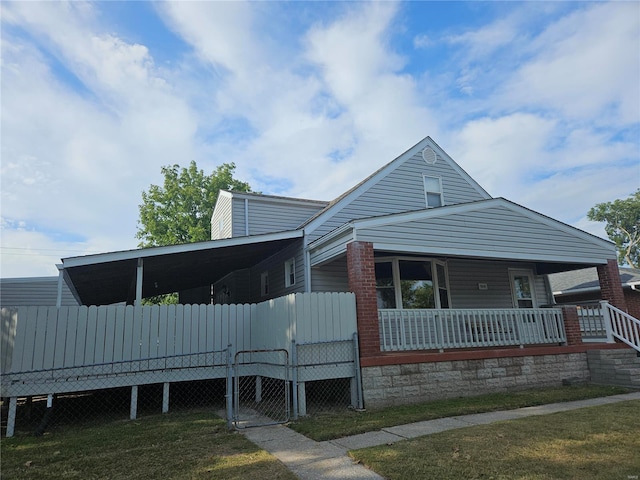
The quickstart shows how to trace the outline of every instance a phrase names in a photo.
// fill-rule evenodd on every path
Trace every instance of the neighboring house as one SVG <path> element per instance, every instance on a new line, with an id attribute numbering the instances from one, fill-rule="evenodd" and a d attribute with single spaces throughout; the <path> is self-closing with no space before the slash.
<path id="1" fill-rule="evenodd" d="M 547 275 L 590 267 L 597 268 L 603 297 L 622 310 L 626 310 L 618 276 L 615 244 L 509 201 L 492 197 L 430 138 L 426 138 L 331 202 L 317 201 L 234 192 L 221 192 L 212 215 L 212 241 L 62 259 L 62 274 L 78 301 L 84 305 L 139 304 L 142 298 L 179 291 L 182 303 L 253 304 L 299 292 L 351 292 L 355 293 L 361 370 L 365 405 L 373 406 L 544 385 L 559 385 L 564 378 L 589 379 L 586 351 L 598 345 L 583 344 L 576 308 L 552 308 L 554 300 Z M 330 311 L 335 305 L 322 305 L 317 310 Z"/>
<path id="2" fill-rule="evenodd" d="M 49 306 L 57 304 L 58 296 L 59 277 L 26 277 L 24 278 L 0 278 L 0 306 L 20 306 L 24 305 L 35 306 Z M 74 297 L 69 288 L 63 281 L 61 287 L 60 306 L 69 306 L 80 305 Z"/>
<path id="3" fill-rule="evenodd" d="M 549 277 L 552 290 L 556 303 L 561 304 L 577 304 L 587 302 L 594 302 L 602 300 L 600 285 L 596 268 L 590 268 L 571 271 L 554 274 Z M 619 267 L 620 279 L 628 312 L 636 318 L 640 318 L 640 270 L 626 267 Z"/>

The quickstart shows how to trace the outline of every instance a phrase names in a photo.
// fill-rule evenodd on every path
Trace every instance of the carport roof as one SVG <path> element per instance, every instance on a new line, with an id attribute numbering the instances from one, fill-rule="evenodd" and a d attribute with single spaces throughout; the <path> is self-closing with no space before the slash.
<path id="1" fill-rule="evenodd" d="M 101 305 L 122 302 L 131 302 L 135 299 L 137 267 L 140 259 L 143 263 L 142 297 L 146 297 L 175 292 L 212 284 L 232 271 L 250 267 L 303 237 L 303 230 L 295 230 L 282 232 L 186 244 L 114 252 L 62 259 L 62 267 L 65 279 L 77 300 L 84 305 Z"/>

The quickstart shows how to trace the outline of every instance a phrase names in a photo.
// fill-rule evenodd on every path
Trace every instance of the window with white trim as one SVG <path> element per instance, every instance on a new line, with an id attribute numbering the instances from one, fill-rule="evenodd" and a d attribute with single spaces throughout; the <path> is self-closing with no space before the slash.
<path id="1" fill-rule="evenodd" d="M 376 260 L 375 266 L 377 302 L 378 308 L 385 309 L 419 309 L 450 308 L 450 302 L 446 263 L 436 260 L 395 257 Z"/>
<path id="2" fill-rule="evenodd" d="M 285 262 L 284 266 L 285 276 L 285 287 L 290 287 L 295 285 L 295 258 L 291 258 Z"/>
<path id="3" fill-rule="evenodd" d="M 442 181 L 441 177 L 431 176 L 425 175 L 423 176 L 425 195 L 427 208 L 439 207 L 444 205 L 442 190 Z"/>
<path id="4" fill-rule="evenodd" d="M 266 297 L 269 293 L 269 280 L 268 271 L 264 271 L 266 272 L 261 273 L 261 295 Z"/>
<path id="5" fill-rule="evenodd" d="M 527 270 L 510 270 L 510 275 L 514 307 L 521 308 L 535 308 L 536 306 L 534 283 L 532 271 Z"/>

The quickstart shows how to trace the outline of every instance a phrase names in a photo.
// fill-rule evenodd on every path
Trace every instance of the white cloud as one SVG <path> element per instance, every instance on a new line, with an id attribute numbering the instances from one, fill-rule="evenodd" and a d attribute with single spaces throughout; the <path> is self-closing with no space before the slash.
<path id="1" fill-rule="evenodd" d="M 558 111 L 577 120 L 592 121 L 602 125 L 621 125 L 639 121 L 640 109 L 640 5 L 636 2 L 610 2 L 590 5 L 584 9 L 580 9 L 552 24 L 540 34 L 530 46 L 534 57 L 518 69 L 517 73 L 505 85 L 505 99 L 513 106 L 536 106 Z"/>
<path id="2" fill-rule="evenodd" d="M 520 4 L 494 8 L 503 13 L 476 29 L 448 29 L 426 36 L 403 28 L 403 4 L 381 2 L 337 4 L 319 11 L 314 4 L 295 4 L 296 11 L 267 2 L 168 2 L 155 5 L 161 17 L 192 50 L 159 66 L 141 31 L 134 43 L 100 14 L 110 3 L 2 3 L 2 60 L 2 234 L 3 246 L 28 248 L 31 255 L 3 255 L 2 270 L 32 274 L 46 263 L 45 256 L 132 248 L 141 190 L 161 181 L 159 166 L 196 160 L 206 172 L 223 162 L 236 162 L 236 177 L 267 193 L 331 200 L 429 134 L 493 195 L 505 197 L 546 214 L 595 231 L 602 226 L 589 224 L 583 216 L 594 203 L 617 199 L 639 182 L 637 129 L 640 122 L 638 4 L 601 3 L 578 5 Z M 447 43 L 447 58 L 418 72 L 409 51 L 395 50 L 404 33 L 416 49 L 426 48 L 435 60 L 438 46 Z M 471 95 L 462 102 L 459 90 Z"/>

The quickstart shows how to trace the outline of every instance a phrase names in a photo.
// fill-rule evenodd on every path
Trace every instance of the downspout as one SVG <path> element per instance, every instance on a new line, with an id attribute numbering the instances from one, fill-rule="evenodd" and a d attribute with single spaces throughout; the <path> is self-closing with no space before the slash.
<path id="1" fill-rule="evenodd" d="M 245 227 L 245 236 L 249 236 L 249 199 L 245 197 L 244 202 L 244 207 Z"/>
<path id="2" fill-rule="evenodd" d="M 555 297 L 552 290 L 549 278 L 549 275 L 547 274 L 544 281 L 545 282 L 545 286 L 547 297 L 550 301 L 549 304 L 552 305 L 556 305 Z"/>
<path id="3" fill-rule="evenodd" d="M 303 238 L 303 248 L 305 263 L 304 267 L 305 275 L 305 293 L 312 293 L 311 284 L 311 258 L 309 249 L 308 244 L 308 238 L 305 231 Z"/>

